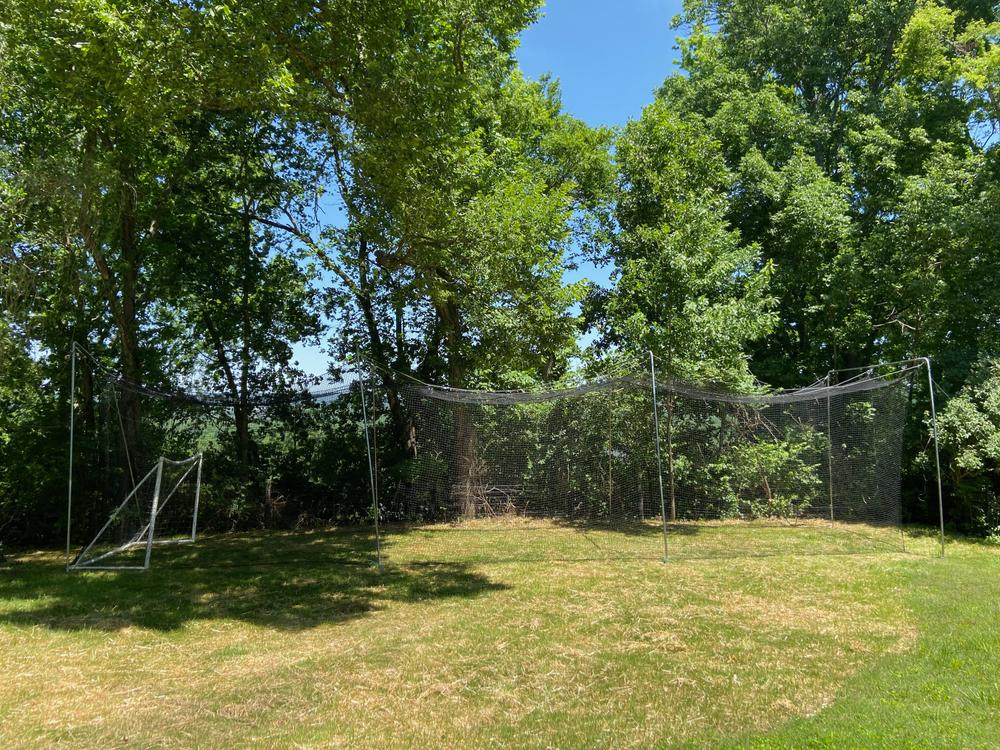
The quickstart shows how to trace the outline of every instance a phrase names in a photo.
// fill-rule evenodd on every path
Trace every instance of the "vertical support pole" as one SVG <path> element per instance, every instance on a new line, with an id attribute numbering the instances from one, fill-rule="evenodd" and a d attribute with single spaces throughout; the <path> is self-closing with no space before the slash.
<path id="1" fill-rule="evenodd" d="M 654 356 L 650 349 L 649 354 L 652 391 L 654 426 L 655 445 L 657 462 L 660 504 L 663 530 L 664 556 L 663 561 L 668 562 L 668 526 L 665 503 L 662 473 L 662 463 L 659 432 L 659 427 Z"/>
<path id="2" fill-rule="evenodd" d="M 378 505 L 375 474 L 369 432 L 369 427 L 366 396 L 365 392 L 366 382 L 363 372 L 359 367 L 358 373 L 361 396 L 366 449 L 368 460 L 374 522 L 376 538 L 377 566 L 381 571 L 383 567 L 381 549 L 381 544 L 379 518 L 380 513 Z"/>
<path id="3" fill-rule="evenodd" d="M 676 493 L 674 463 L 673 432 L 673 410 L 674 406 L 673 393 L 667 396 L 667 418 L 666 431 L 667 453 L 667 463 L 669 484 L 670 512 L 670 520 L 675 521 L 677 516 L 676 505 Z"/>
<path id="4" fill-rule="evenodd" d="M 378 479 L 379 463 L 378 448 L 379 448 L 377 427 L 379 415 L 375 390 L 375 380 L 373 376 L 372 381 L 372 393 L 371 416 L 372 462 L 373 486 L 376 496 L 379 497 L 379 488 Z"/>
<path id="5" fill-rule="evenodd" d="M 69 450 L 67 496 L 66 546 L 67 566 L 70 562 L 71 544 L 71 531 L 73 487 L 74 453 L 75 423 L 75 390 L 76 368 L 76 343 L 74 339 L 71 343 L 71 363 L 69 405 Z"/>
<path id="6" fill-rule="evenodd" d="M 677 516 L 676 509 L 676 493 L 674 468 L 673 427 L 674 398 L 673 393 L 668 393 L 666 405 L 667 412 L 666 417 L 667 469 L 669 484 L 669 493 L 670 521 L 675 521 Z M 672 347 L 668 352 L 667 362 L 668 374 L 673 373 L 672 366 L 673 351 Z"/>
<path id="7" fill-rule="evenodd" d="M 828 443 L 828 488 L 830 519 L 831 525 L 834 521 L 834 502 L 832 453 L 833 449 L 831 407 L 831 400 L 829 389 L 826 400 L 827 413 Z M 826 377 L 826 386 L 828 389 L 832 386 L 832 375 L 833 371 L 829 371 Z"/>
<path id="8" fill-rule="evenodd" d="M 143 569 L 148 570 L 150 566 L 152 548 L 155 532 L 155 526 L 158 510 L 164 464 L 164 458 L 161 456 L 158 460 L 156 477 L 150 517 L 147 532 L 147 540 L 145 557 Z"/>
<path id="9" fill-rule="evenodd" d="M 192 523 L 191 538 L 192 543 L 196 541 L 198 517 L 200 502 L 200 490 L 203 459 L 203 455 L 200 451 L 198 454 L 198 463 L 196 473 L 194 508 Z"/>
<path id="10" fill-rule="evenodd" d="M 608 468 L 608 514 L 609 522 L 613 521 L 613 440 L 614 418 L 614 398 L 608 398 L 609 410 L 608 435 L 607 446 Z"/>
<path id="11" fill-rule="evenodd" d="M 921 360 L 926 364 L 928 381 L 931 415 L 931 426 L 934 443 L 939 507 L 940 539 L 940 556 L 945 557 L 945 538 L 943 508 L 943 495 L 939 447 L 934 388 L 930 358 L 922 356 Z"/>

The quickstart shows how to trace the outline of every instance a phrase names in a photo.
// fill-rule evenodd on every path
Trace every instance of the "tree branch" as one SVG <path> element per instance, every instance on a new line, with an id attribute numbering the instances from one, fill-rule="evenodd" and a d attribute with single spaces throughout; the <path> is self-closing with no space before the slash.
<path id="1" fill-rule="evenodd" d="M 357 285 L 343 269 L 331 259 L 328 253 L 320 247 L 310 235 L 291 222 L 286 224 L 253 213 L 248 216 L 253 220 L 267 226 L 287 232 L 303 243 L 313 252 L 325 269 L 337 275 L 353 294 L 358 295 L 360 291 Z"/>

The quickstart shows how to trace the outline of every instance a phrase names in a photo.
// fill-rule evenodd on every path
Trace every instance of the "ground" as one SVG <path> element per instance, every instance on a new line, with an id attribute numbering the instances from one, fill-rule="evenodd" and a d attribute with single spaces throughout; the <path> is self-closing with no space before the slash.
<path id="1" fill-rule="evenodd" d="M 883 748 L 1000 747 L 994 718 L 1000 713 L 1000 548 L 952 539 L 945 559 L 935 557 L 935 536 L 912 529 L 903 551 L 746 556 L 748 529 L 714 529 L 738 555 L 661 561 L 655 558 L 519 559 L 513 535 L 393 533 L 387 538 L 385 570 L 370 565 L 374 540 L 368 532 L 344 530 L 203 537 L 198 544 L 161 553 L 150 572 L 67 574 L 53 551 L 21 554 L 0 569 L 0 747 L 364 747 L 397 748 L 513 747 L 762 747 Z M 535 530 L 528 547 L 569 545 L 556 531 Z M 493 562 L 467 553 L 488 538 Z"/>

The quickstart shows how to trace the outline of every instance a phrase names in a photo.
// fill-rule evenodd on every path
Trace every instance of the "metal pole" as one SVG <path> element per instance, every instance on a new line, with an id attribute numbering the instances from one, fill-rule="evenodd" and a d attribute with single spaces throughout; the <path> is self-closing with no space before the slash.
<path id="1" fill-rule="evenodd" d="M 832 430 L 831 407 L 831 399 L 829 389 L 826 397 L 827 407 L 828 445 L 828 481 L 829 501 L 830 517 L 831 525 L 834 521 L 834 502 L 832 453 L 833 449 Z M 833 371 L 829 371 L 826 377 L 826 382 L 827 388 L 831 388 L 831 380 Z"/>
<path id="2" fill-rule="evenodd" d="M 75 385 L 76 363 L 76 344 L 74 340 L 71 344 L 71 377 L 69 399 L 69 450 L 68 473 L 66 537 L 66 557 L 68 566 L 71 550 L 71 531 L 73 488 L 74 451 L 75 423 Z"/>
<path id="3" fill-rule="evenodd" d="M 668 528 L 663 485 L 662 470 L 662 463 L 660 443 L 656 385 L 655 365 L 653 353 L 650 349 L 649 354 L 652 389 L 654 428 L 658 474 L 659 492 L 663 530 L 664 552 L 664 562 L 668 562 L 668 537 L 667 532 Z"/>
<path id="4" fill-rule="evenodd" d="M 156 478 L 155 482 L 151 513 L 147 531 L 147 541 L 145 558 L 143 569 L 148 570 L 150 566 L 151 554 L 155 531 L 155 523 L 158 511 L 159 499 L 161 489 L 164 464 L 164 458 L 161 456 L 158 461 Z"/>
<path id="5" fill-rule="evenodd" d="M 191 541 L 196 542 L 198 516 L 200 501 L 200 490 L 203 459 L 203 455 L 200 451 L 198 454 L 198 462 L 196 476 L 196 480 L 194 504 L 194 510 L 192 522 Z"/>
<path id="6" fill-rule="evenodd" d="M 613 420 L 614 414 L 614 403 L 612 399 L 609 399 L 609 428 L 607 446 L 608 468 L 608 513 L 609 519 L 613 518 L 613 434 L 614 424 Z"/>
<path id="7" fill-rule="evenodd" d="M 382 562 L 379 517 L 379 511 L 375 481 L 375 475 L 372 457 L 367 411 L 367 407 L 365 391 L 365 379 L 362 371 L 359 367 L 358 373 L 361 396 L 365 437 L 366 451 L 368 459 L 373 512 L 376 537 L 377 564 L 380 571 L 383 566 Z"/>
<path id="8" fill-rule="evenodd" d="M 934 442 L 939 508 L 941 558 L 945 556 L 945 538 L 943 508 L 943 494 L 941 474 L 940 456 L 936 415 L 936 408 L 934 392 L 934 384 L 932 374 L 930 358 L 922 356 L 921 360 L 926 364 L 930 399 L 932 433 Z"/>

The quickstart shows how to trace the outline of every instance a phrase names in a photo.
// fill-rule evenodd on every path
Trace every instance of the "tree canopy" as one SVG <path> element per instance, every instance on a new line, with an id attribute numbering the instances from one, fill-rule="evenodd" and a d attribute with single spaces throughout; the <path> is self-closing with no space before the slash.
<path id="1" fill-rule="evenodd" d="M 412 448 L 412 425 L 399 397 L 400 374 L 459 387 L 528 388 L 558 382 L 582 367 L 605 372 L 652 350 L 667 376 L 739 388 L 803 385 L 833 369 L 928 355 L 938 368 L 950 502 L 964 526 L 988 532 L 998 524 L 997 417 L 989 396 L 1000 356 L 1000 151 L 1000 25 L 990 4 L 965 0 L 795 0 L 789 3 L 689 0 L 675 22 L 681 71 L 667 76 L 640 116 L 617 130 L 592 127 L 563 110 L 557 78 L 527 79 L 516 65 L 517 36 L 538 17 L 539 2 L 328 0 L 285 3 L 152 0 L 8 0 L 0 11 L 0 522 L 22 541 L 57 536 L 70 350 L 75 342 L 136 386 L 172 390 L 188 385 L 225 394 L 234 406 L 221 446 L 248 506 L 227 510 L 231 526 L 255 522 L 274 482 L 332 467 L 291 462 L 286 443 L 262 436 L 256 395 L 302 388 L 310 379 L 296 357 L 305 346 L 328 352 L 336 378 L 344 359 L 363 352 L 384 391 L 392 437 L 387 449 L 403 456 Z M 925 518 L 930 489 L 924 421 L 929 396 L 922 384 L 914 389 L 906 503 L 910 518 Z M 567 278 L 582 259 L 611 269 L 607 287 Z M 123 395 L 122 430 L 135 434 L 143 419 L 141 398 Z"/>

